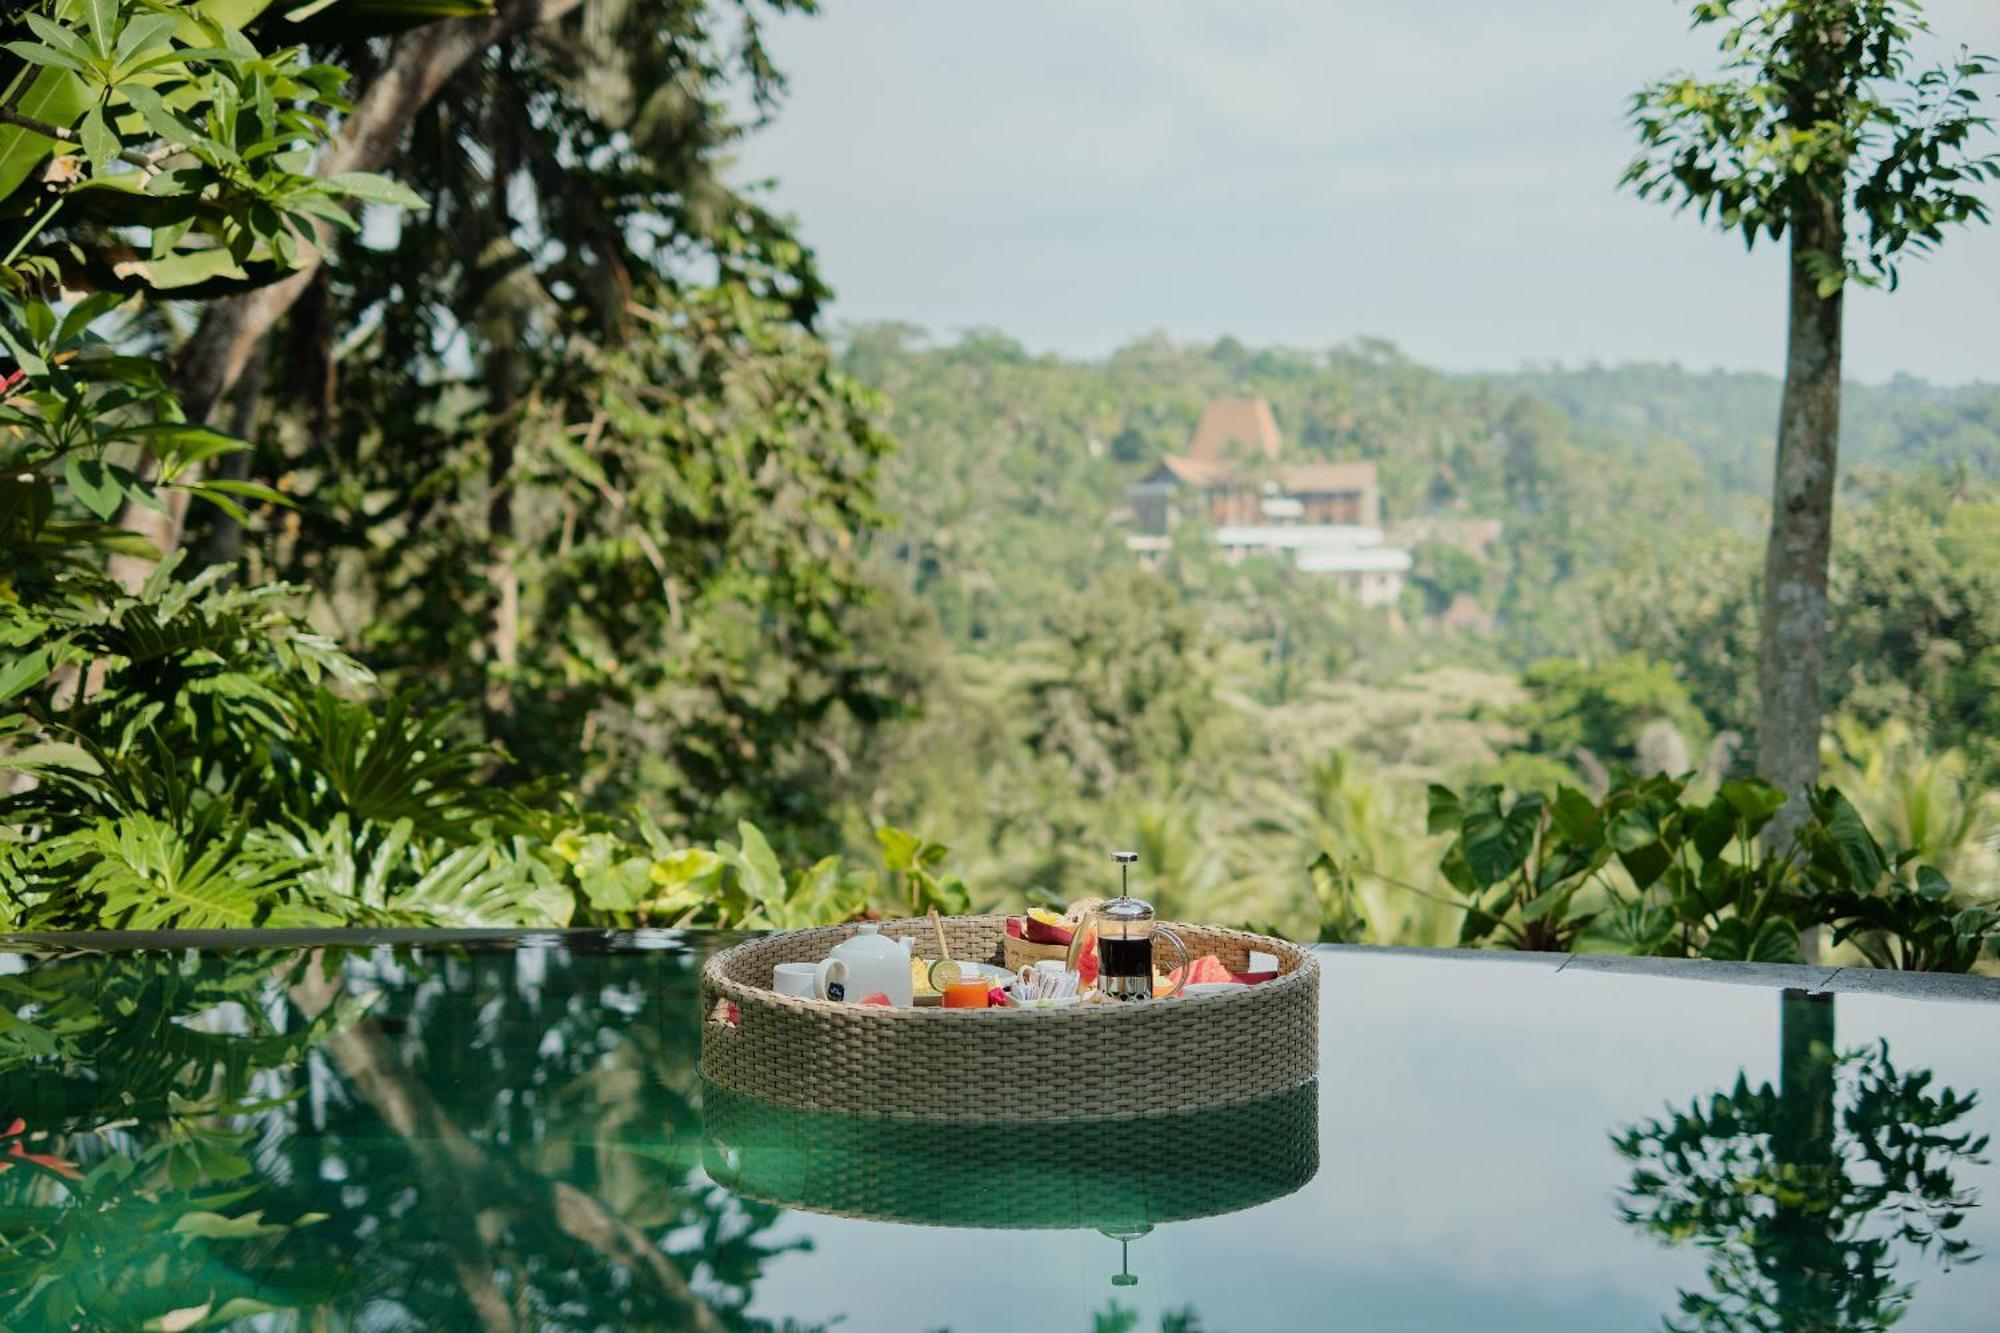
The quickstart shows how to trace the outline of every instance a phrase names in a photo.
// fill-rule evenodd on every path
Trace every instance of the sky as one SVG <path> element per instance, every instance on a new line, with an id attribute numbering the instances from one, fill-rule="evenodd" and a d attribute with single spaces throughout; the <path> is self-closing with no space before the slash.
<path id="1" fill-rule="evenodd" d="M 1002 6 L 960 0 L 826 0 L 820 16 L 774 21 L 768 40 L 792 87 L 778 118 L 743 147 L 738 178 L 772 181 L 771 202 L 799 218 L 837 293 L 836 321 L 907 320 L 943 338 L 969 327 L 995 328 L 1039 350 L 1098 355 L 1149 331 L 1202 342 L 1227 333 L 1253 345 L 1328 346 L 1361 336 L 1387 337 L 1425 363 L 1461 370 L 1510 370 L 1527 363 L 1660 361 L 1777 373 L 1783 366 L 1785 279 L 1782 252 L 1723 235 L 1615 188 L 1635 141 L 1623 118 L 1631 92 L 1658 74 L 1713 67 L 1713 37 L 1688 32 L 1685 0 L 1022 0 Z M 2000 227 L 1955 234 L 1938 255 L 1906 265 L 1901 291 L 1849 299 L 1848 374 L 1878 382 L 1901 372 L 1943 383 L 2000 379 Z M 2000 0 L 1931 0 L 1934 56 L 1959 46 L 2000 52 Z"/>

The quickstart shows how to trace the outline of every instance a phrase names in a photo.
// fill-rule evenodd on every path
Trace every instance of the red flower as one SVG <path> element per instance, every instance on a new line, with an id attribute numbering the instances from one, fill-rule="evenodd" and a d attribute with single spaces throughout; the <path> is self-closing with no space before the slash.
<path id="1" fill-rule="evenodd" d="M 17 1116 L 4 1131 L 0 1131 L 0 1140 L 13 1139 L 5 1156 L 28 1162 L 72 1180 L 81 1178 L 82 1172 L 76 1165 L 51 1154 L 28 1153 L 25 1139 L 21 1137 L 26 1129 L 26 1122 Z M 0 1174 L 13 1168 L 13 1162 L 0 1157 Z"/>

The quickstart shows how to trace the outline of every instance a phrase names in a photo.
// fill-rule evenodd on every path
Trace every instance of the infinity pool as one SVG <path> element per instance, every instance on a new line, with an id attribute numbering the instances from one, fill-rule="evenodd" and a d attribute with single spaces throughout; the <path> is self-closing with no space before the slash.
<path id="1" fill-rule="evenodd" d="M 1988 1147 L 2000 1085 L 2000 983 L 1965 982 L 1920 999 L 1878 976 L 1827 969 L 1604 967 L 1588 960 L 1328 951 L 1323 961 L 1320 1084 L 1280 1099 L 1165 1120 L 976 1130 L 781 1114 L 701 1087 L 696 974 L 717 938 L 575 934 L 391 943 L 356 934 L 333 946 L 66 952 L 24 941 L 0 951 L 0 1328 L 611 1329 L 1246 1331 L 1273 1329 L 1864 1329 L 1991 1330 L 2000 1306 L 2000 1181 Z M 1092 1052 L 1059 1048 L 993 1087 L 996 1101 L 1032 1094 Z"/>

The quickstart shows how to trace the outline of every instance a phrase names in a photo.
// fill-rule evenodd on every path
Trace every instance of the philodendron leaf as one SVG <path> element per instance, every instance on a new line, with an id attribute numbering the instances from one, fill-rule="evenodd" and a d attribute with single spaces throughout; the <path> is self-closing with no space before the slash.
<path id="1" fill-rule="evenodd" d="M 747 821 L 739 821 L 740 857 L 745 889 L 754 900 L 761 904 L 770 905 L 782 902 L 786 889 L 783 873 L 775 854 L 759 828 Z"/>
<path id="2" fill-rule="evenodd" d="M 1753 833 L 1777 813 L 1785 803 L 1785 792 L 1772 784 L 1756 778 L 1736 778 L 1723 783 L 1717 794 L 1750 824 Z"/>
<path id="3" fill-rule="evenodd" d="M 1503 814 L 1500 810 L 1497 787 L 1478 793 L 1466 810 L 1461 836 L 1465 862 L 1482 889 L 1507 878 L 1520 868 L 1531 851 L 1543 808 L 1539 798 L 1523 798 Z"/>
<path id="4" fill-rule="evenodd" d="M 1862 893 L 1870 891 L 1882 878 L 1887 869 L 1883 851 L 1868 830 L 1859 812 L 1841 793 L 1829 790 L 1825 796 L 1824 811 L 1825 835 L 1847 886 Z"/>
<path id="5" fill-rule="evenodd" d="M 1748 955 L 1749 962 L 1800 963 L 1804 961 L 1797 927 L 1786 921 L 1772 919 L 1764 922 L 1752 938 Z"/>
<path id="6" fill-rule="evenodd" d="M 892 871 L 909 872 L 918 866 L 918 856 L 923 840 L 915 834 L 893 826 L 882 826 L 875 830 L 876 838 L 883 851 L 885 865 Z"/>
<path id="7" fill-rule="evenodd" d="M 1551 809 L 1552 822 L 1557 831 L 1570 842 L 1585 847 L 1595 846 L 1601 835 L 1596 805 L 1580 791 L 1564 786 L 1559 788 Z"/>
<path id="8" fill-rule="evenodd" d="M 1457 793 L 1447 787 L 1437 784 L 1431 784 L 1428 789 L 1427 832 L 1433 835 L 1457 831 L 1464 817 L 1463 805 Z"/>
<path id="9" fill-rule="evenodd" d="M 1768 920 L 1753 931 L 1748 922 L 1740 918 L 1731 918 L 1713 931 L 1701 955 L 1713 960 L 1777 963 L 1798 963 L 1803 961 L 1798 930 L 1788 922 L 1774 919 Z"/>
<path id="10" fill-rule="evenodd" d="M 1733 918 L 1720 924 L 1710 935 L 1701 951 L 1702 957 L 1720 961 L 1742 961 L 1746 956 L 1750 945 L 1751 933 L 1746 922 L 1741 919 Z"/>

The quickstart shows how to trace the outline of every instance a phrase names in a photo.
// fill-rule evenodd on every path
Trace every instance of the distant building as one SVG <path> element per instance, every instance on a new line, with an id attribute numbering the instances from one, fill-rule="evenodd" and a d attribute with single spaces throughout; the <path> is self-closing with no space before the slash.
<path id="1" fill-rule="evenodd" d="M 1287 559 L 1302 571 L 1323 575 L 1368 606 L 1395 604 L 1413 560 L 1408 550 L 1384 544 L 1382 503 L 1376 466 L 1373 462 L 1283 462 L 1281 437 L 1267 402 L 1257 399 L 1214 400 L 1205 409 L 1184 456 L 1165 456 L 1151 473 L 1127 490 L 1133 525 L 1127 547 L 1150 559 L 1167 548 L 1177 524 L 1193 516 L 1204 520 L 1214 528 L 1214 539 L 1234 560 L 1256 555 Z"/>

